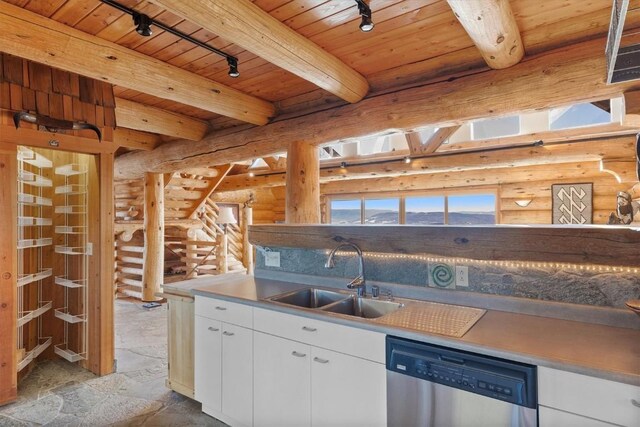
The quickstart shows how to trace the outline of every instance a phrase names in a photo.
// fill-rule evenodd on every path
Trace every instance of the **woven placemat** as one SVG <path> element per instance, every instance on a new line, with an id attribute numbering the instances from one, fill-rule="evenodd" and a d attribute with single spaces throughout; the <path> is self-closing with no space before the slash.
<path id="1" fill-rule="evenodd" d="M 486 313 L 486 310 L 475 308 L 445 304 L 426 302 L 410 302 L 404 307 L 394 312 L 374 320 L 379 323 L 384 325 L 460 338 Z"/>

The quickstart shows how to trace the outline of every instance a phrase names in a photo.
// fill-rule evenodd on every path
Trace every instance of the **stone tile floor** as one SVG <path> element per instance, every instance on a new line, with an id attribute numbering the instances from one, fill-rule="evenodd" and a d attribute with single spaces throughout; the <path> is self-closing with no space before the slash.
<path id="1" fill-rule="evenodd" d="M 167 374 L 167 343 L 166 306 L 145 310 L 140 301 L 119 298 L 116 302 L 116 348 L 117 372 L 100 378 L 74 364 L 61 360 L 49 361 L 38 364 L 30 374 L 19 384 L 19 399 L 14 403 L 0 408 L 0 426 L 208 426 L 223 427 L 223 423 L 202 413 L 200 404 L 166 388 L 165 381 Z"/>

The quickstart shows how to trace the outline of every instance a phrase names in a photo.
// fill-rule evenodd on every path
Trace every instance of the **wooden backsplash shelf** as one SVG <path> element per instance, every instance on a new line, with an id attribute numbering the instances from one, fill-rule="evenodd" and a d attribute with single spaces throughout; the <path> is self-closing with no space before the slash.
<path id="1" fill-rule="evenodd" d="M 640 266 L 640 229 L 614 226 L 576 226 L 570 227 L 548 226 L 380 226 L 358 225 L 353 226 L 325 225 L 256 225 L 249 228 L 249 239 L 252 244 L 267 247 L 288 247 L 314 249 L 331 249 L 344 240 L 358 244 L 364 251 L 386 253 L 421 254 L 482 260 L 505 260 L 542 262 L 591 264 L 615 266 Z"/>

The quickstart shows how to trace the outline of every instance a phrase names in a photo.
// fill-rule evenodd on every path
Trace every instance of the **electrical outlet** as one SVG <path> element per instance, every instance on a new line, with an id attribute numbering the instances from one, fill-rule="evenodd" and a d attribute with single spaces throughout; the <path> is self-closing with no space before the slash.
<path id="1" fill-rule="evenodd" d="M 280 267 L 280 252 L 274 251 L 267 251 L 265 254 L 265 266 L 270 267 Z"/>
<path id="2" fill-rule="evenodd" d="M 456 286 L 461 287 L 468 287 L 469 285 L 468 272 L 468 267 L 466 266 L 456 266 L 455 270 L 456 274 L 455 283 L 456 281 Z"/>
<path id="3" fill-rule="evenodd" d="M 86 251 L 87 255 L 92 256 L 93 254 L 93 244 L 90 242 L 88 242 L 86 246 Z"/>

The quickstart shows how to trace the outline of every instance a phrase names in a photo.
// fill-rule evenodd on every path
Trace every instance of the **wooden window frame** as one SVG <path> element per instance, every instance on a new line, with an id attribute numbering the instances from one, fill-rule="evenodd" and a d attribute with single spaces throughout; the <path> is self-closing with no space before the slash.
<path id="1" fill-rule="evenodd" d="M 495 224 L 500 224 L 500 193 L 498 185 L 490 187 L 475 189 L 462 189 L 430 190 L 426 191 L 422 190 L 395 192 L 381 192 L 351 193 L 335 195 L 327 194 L 324 195 L 325 199 L 326 223 L 331 225 L 331 203 L 335 200 L 360 200 L 360 207 L 361 219 L 360 224 L 365 225 L 365 199 L 399 199 L 399 221 L 398 225 L 402 225 L 406 224 L 406 198 L 421 197 L 444 197 L 444 225 L 448 225 L 448 200 L 450 196 L 479 195 L 483 194 L 495 196 Z"/>

